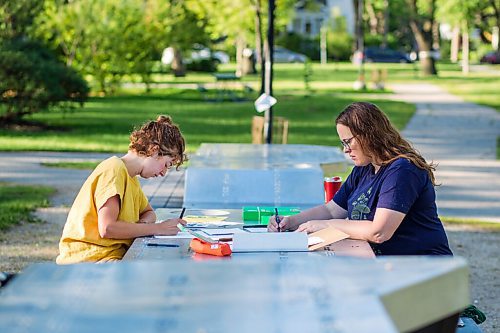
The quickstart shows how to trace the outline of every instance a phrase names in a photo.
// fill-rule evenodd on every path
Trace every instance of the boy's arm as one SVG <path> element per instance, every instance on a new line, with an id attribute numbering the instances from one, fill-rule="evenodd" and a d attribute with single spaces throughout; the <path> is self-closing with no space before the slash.
<path id="1" fill-rule="evenodd" d="M 155 213 L 153 209 L 149 203 L 148 204 L 145 210 L 140 214 L 138 223 L 155 223 L 157 218 Z"/>
<path id="2" fill-rule="evenodd" d="M 119 196 L 115 195 L 107 200 L 105 204 L 98 210 L 98 227 L 99 233 L 102 238 L 124 239 L 130 239 L 138 237 L 154 235 L 174 235 L 178 233 L 177 223 L 185 224 L 185 221 L 178 219 L 173 219 L 160 223 L 131 223 L 118 220 L 120 205 Z"/>

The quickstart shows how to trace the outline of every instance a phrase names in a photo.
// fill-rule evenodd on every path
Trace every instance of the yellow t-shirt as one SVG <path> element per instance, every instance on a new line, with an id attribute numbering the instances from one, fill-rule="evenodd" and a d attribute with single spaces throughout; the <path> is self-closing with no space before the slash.
<path id="1" fill-rule="evenodd" d="M 120 209 L 118 220 L 133 223 L 137 222 L 141 213 L 148 207 L 148 201 L 141 188 L 137 177 L 130 177 L 123 161 L 117 157 L 112 157 L 100 163 L 84 183 L 73 204 L 68 216 L 59 245 L 60 254 L 56 259 L 57 264 L 68 264 L 82 262 L 95 262 L 100 260 L 121 259 L 132 243 L 133 239 L 107 239 L 100 237 L 98 229 L 98 211 L 106 202 L 110 198 L 118 194 L 120 198 Z"/>

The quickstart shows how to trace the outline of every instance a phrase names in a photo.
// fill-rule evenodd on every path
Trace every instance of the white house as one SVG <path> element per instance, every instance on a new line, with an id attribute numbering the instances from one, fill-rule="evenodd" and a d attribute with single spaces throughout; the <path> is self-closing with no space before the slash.
<path id="1" fill-rule="evenodd" d="M 314 11 L 304 8 L 304 1 L 298 1 L 297 3 L 294 17 L 287 27 L 287 32 L 293 32 L 312 37 L 318 35 L 323 24 L 329 20 L 333 20 L 338 15 L 345 17 L 347 30 L 350 34 L 354 34 L 355 28 L 355 17 L 353 1 L 351 0 L 316 0 L 317 6 L 315 6 Z"/>

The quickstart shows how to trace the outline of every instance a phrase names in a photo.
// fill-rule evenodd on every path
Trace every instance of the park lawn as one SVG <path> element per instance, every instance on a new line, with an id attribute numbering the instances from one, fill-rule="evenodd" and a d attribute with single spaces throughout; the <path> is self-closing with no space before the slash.
<path id="1" fill-rule="evenodd" d="M 251 143 L 251 119 L 256 113 L 252 102 L 258 97 L 259 75 L 249 75 L 242 78 L 243 84 L 252 87 L 254 92 L 246 92 L 246 102 L 213 102 L 215 94 L 213 74 L 207 73 L 189 74 L 186 78 L 175 78 L 171 75 L 156 75 L 155 80 L 166 84 L 195 83 L 203 84 L 209 89 L 207 93 L 196 90 L 189 90 L 178 87 L 163 89 L 155 89 L 150 93 L 145 93 L 144 89 L 134 88 L 124 89 L 114 96 L 100 97 L 91 97 L 84 108 L 68 112 L 47 112 L 34 115 L 26 119 L 45 123 L 55 129 L 40 131 L 24 131 L 0 130 L 0 151 L 68 151 L 123 152 L 127 149 L 128 135 L 133 128 L 148 119 L 153 119 L 159 114 L 169 114 L 180 126 L 187 140 L 188 153 L 194 152 L 202 142 Z M 358 78 L 358 68 L 350 63 L 331 63 L 324 66 L 314 62 L 308 84 L 303 80 L 308 68 L 302 64 L 277 64 L 275 68 L 273 95 L 279 100 L 274 110 L 274 115 L 290 119 L 289 143 L 329 145 L 339 146 L 338 139 L 333 123 L 335 116 L 350 102 L 362 100 L 374 102 L 386 112 L 399 129 L 403 129 L 415 110 L 415 106 L 404 103 L 384 100 L 385 96 L 390 90 L 370 90 L 359 92 L 352 89 L 353 82 Z M 461 74 L 459 66 L 455 64 L 438 63 L 439 77 L 435 78 L 420 77 L 416 64 L 365 64 L 365 75 L 368 84 L 373 70 L 387 70 L 386 83 L 403 82 L 428 82 L 440 85 L 454 93 L 460 94 L 466 100 L 487 105 L 500 111 L 500 99 L 494 88 L 500 86 L 500 76 L 486 72 L 472 73 L 465 77 Z M 222 72 L 234 72 L 234 64 L 220 66 Z"/>
<path id="2" fill-rule="evenodd" d="M 460 226 L 469 226 L 475 229 L 481 229 L 487 231 L 500 232 L 500 223 L 481 220 L 462 218 L 439 216 L 440 220 L 442 221 L 445 226 L 453 226 L 451 225 Z"/>
<path id="3" fill-rule="evenodd" d="M 40 164 L 46 167 L 75 169 L 82 170 L 91 170 L 95 169 L 100 162 L 44 162 Z"/>
<path id="4" fill-rule="evenodd" d="M 37 114 L 27 119 L 41 122 L 58 129 L 41 131 L 12 131 L 0 130 L 0 150 L 9 151 L 81 151 L 104 152 L 126 152 L 128 143 L 128 135 L 133 128 L 148 119 L 153 119 L 160 114 L 169 114 L 180 127 L 187 140 L 188 153 L 194 152 L 202 142 L 251 143 L 251 122 L 255 112 L 252 99 L 244 102 L 206 102 L 200 92 L 177 89 L 163 89 L 147 94 L 134 91 L 123 91 L 120 95 L 107 97 L 93 97 L 86 103 L 84 108 L 62 114 L 58 112 L 49 112 Z M 334 118 L 345 106 L 358 98 L 350 95 L 344 98 L 327 93 L 318 93 L 309 97 L 293 92 L 277 91 L 275 95 L 279 100 L 279 105 L 275 108 L 274 115 L 286 117 L 290 120 L 289 131 L 289 143 L 328 145 L 340 146 L 334 125 Z M 403 128 L 415 110 L 415 106 L 405 103 L 366 98 L 378 105 L 387 112 L 398 128 Z M 361 99 L 363 94 L 358 94 Z"/>
<path id="5" fill-rule="evenodd" d="M 37 208 L 42 207 L 46 207 L 50 204 L 47 198 L 55 191 L 51 188 L 42 186 L 31 186 L 17 185 L 0 182 L 0 196 L 3 200 L 0 200 L 0 231 L 5 230 L 9 227 L 22 221 L 25 222 L 35 222 L 38 220 L 32 216 L 31 212 Z"/>

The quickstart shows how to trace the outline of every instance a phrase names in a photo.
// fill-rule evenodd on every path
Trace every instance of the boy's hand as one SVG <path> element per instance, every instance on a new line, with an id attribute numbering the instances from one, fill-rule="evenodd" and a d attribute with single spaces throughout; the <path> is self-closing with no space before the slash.
<path id="1" fill-rule="evenodd" d="M 178 227 L 177 229 L 177 224 L 181 223 L 179 224 L 185 225 L 186 221 L 182 219 L 178 218 L 174 218 L 172 219 L 164 220 L 157 224 L 159 229 L 157 234 L 160 235 L 176 235 L 179 231 Z"/>

